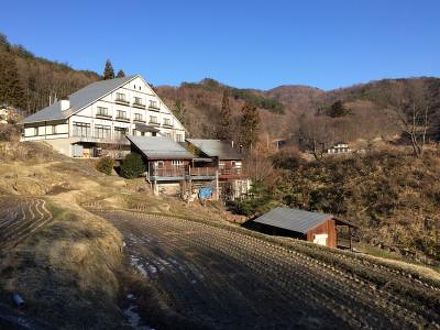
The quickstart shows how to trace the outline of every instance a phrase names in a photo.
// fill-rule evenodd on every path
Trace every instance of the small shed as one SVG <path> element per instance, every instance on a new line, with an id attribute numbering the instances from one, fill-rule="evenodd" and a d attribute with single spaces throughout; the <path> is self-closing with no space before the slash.
<path id="1" fill-rule="evenodd" d="M 333 248 L 340 246 L 343 241 L 348 248 L 352 249 L 351 231 L 354 225 L 346 221 L 341 220 L 330 214 L 320 213 L 285 207 L 278 207 L 252 221 L 256 226 L 258 230 L 266 233 L 293 237 L 316 243 L 322 245 Z M 346 227 L 348 236 L 343 239 L 338 238 L 338 226 Z"/>

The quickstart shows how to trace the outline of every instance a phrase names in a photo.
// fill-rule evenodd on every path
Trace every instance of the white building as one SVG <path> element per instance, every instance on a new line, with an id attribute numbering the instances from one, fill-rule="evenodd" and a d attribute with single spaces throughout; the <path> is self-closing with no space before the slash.
<path id="1" fill-rule="evenodd" d="M 332 147 L 327 150 L 327 153 L 330 154 L 344 154 L 351 153 L 352 151 L 349 146 L 348 143 L 342 142 L 341 142 L 334 144 Z"/>
<path id="2" fill-rule="evenodd" d="M 46 141 L 61 153 L 75 157 L 91 157 L 100 155 L 103 151 L 126 147 L 128 151 L 129 142 L 124 135 L 165 136 L 177 142 L 185 142 L 185 129 L 159 97 L 140 75 L 126 77 L 100 81 L 91 84 L 70 95 L 67 99 L 59 101 L 24 119 L 23 123 L 24 127 L 22 141 Z"/>

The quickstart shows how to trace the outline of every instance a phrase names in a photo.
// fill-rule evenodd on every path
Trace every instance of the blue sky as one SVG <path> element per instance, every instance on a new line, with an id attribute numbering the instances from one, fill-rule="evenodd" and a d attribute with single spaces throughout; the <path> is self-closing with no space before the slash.
<path id="1" fill-rule="evenodd" d="M 115 69 L 123 68 L 126 73 L 139 73 L 155 85 L 177 85 L 184 81 L 198 81 L 205 77 L 211 77 L 233 86 L 269 89 L 282 84 L 299 84 L 331 89 L 388 77 L 429 76 L 440 76 L 440 0 L 366 0 L 242 1 L 236 0 L 208 1 L 150 1 L 146 0 L 116 1 L 80 0 L 76 1 L 32 0 L 24 1 L 16 0 L 3 2 L 0 14 L 0 32 L 5 33 L 11 42 L 21 44 L 37 55 L 68 64 L 79 69 L 89 69 L 101 73 L 106 57 L 111 59 Z"/>

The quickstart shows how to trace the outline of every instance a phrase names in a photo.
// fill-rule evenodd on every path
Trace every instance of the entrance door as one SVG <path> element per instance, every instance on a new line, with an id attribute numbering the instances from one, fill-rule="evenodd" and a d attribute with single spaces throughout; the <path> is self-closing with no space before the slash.
<path id="1" fill-rule="evenodd" d="M 315 234 L 313 242 L 320 245 L 327 246 L 327 244 L 328 234 Z"/>
<path id="2" fill-rule="evenodd" d="M 82 145 L 78 144 L 73 144 L 72 147 L 72 153 L 73 157 L 83 157 L 83 153 L 84 149 Z"/>

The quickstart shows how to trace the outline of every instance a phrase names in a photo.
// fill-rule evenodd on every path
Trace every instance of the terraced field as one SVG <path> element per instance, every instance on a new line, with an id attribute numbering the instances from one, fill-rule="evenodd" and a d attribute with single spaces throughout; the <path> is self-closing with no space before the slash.
<path id="1" fill-rule="evenodd" d="M 44 200 L 36 198 L 1 197 L 0 198 L 0 249 L 5 249 L 9 247 L 12 247 L 20 242 L 52 220 L 52 215 L 46 206 L 46 202 Z"/>
<path id="2" fill-rule="evenodd" d="M 321 248 L 313 245 L 267 237 L 230 226 L 122 211 L 99 211 L 99 215 L 108 219 L 123 233 L 132 265 L 161 291 L 171 297 L 171 306 L 176 312 L 202 327 L 218 329 L 315 328 L 339 329 L 344 328 L 404 329 L 411 328 L 440 329 L 440 282 L 364 257 Z"/>

